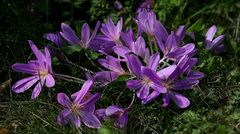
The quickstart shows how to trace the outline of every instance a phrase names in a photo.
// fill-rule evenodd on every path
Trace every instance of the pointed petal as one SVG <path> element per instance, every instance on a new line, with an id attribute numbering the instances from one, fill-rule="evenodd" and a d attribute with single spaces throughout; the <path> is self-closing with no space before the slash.
<path id="1" fill-rule="evenodd" d="M 12 90 L 13 91 L 16 93 L 20 93 L 26 91 L 28 89 L 38 81 L 38 77 L 34 76 L 30 76 L 32 77 L 23 78 L 25 79 L 20 80 L 13 85 Z"/>
<path id="2" fill-rule="evenodd" d="M 163 86 L 155 83 L 151 83 L 150 86 L 152 88 L 156 91 L 160 93 L 166 93 L 167 91 L 167 89 Z"/>
<path id="3" fill-rule="evenodd" d="M 82 27 L 81 35 L 81 39 L 84 44 L 85 44 L 89 41 L 90 37 L 90 29 L 88 24 L 86 23 L 84 23 Z"/>
<path id="4" fill-rule="evenodd" d="M 98 118 L 104 120 L 104 121 L 108 119 L 107 118 L 105 111 L 107 110 L 103 109 L 99 109 L 95 111 L 96 114 Z"/>
<path id="5" fill-rule="evenodd" d="M 145 99 L 149 94 L 149 85 L 144 85 L 139 89 L 141 90 L 138 90 L 136 94 L 138 98 L 143 99 Z"/>
<path id="6" fill-rule="evenodd" d="M 80 41 L 76 34 L 70 26 L 64 23 L 62 23 L 61 26 L 62 32 L 60 32 L 61 36 L 66 40 L 72 45 L 76 45 L 80 43 Z"/>
<path id="7" fill-rule="evenodd" d="M 44 38 L 50 41 L 51 41 L 57 45 L 59 47 L 61 47 L 63 45 L 63 41 L 61 37 L 60 33 L 46 33 L 43 35 L 43 39 Z"/>
<path id="8" fill-rule="evenodd" d="M 124 128 L 128 121 L 128 118 L 127 113 L 124 113 L 121 117 L 118 118 L 114 121 L 114 125 L 120 128 Z"/>
<path id="9" fill-rule="evenodd" d="M 37 59 L 39 62 L 43 62 L 44 60 L 44 55 L 43 54 L 36 46 L 31 40 L 28 40 L 28 42 L 33 52 L 37 58 Z"/>
<path id="10" fill-rule="evenodd" d="M 76 103 L 80 103 L 84 100 L 83 99 L 88 92 L 92 86 L 93 85 L 93 81 L 91 80 L 87 80 L 83 85 L 80 91 L 78 92 L 77 96 L 74 101 Z"/>
<path id="11" fill-rule="evenodd" d="M 184 38 L 186 30 L 186 26 L 182 25 L 177 29 L 176 34 L 177 39 L 176 37 L 178 44 L 180 44 L 180 43 Z"/>
<path id="12" fill-rule="evenodd" d="M 141 77 L 141 69 L 142 63 L 140 61 L 135 55 L 131 54 L 126 54 L 127 62 L 129 68 L 136 76 Z"/>
<path id="13" fill-rule="evenodd" d="M 106 108 L 106 114 L 107 116 L 111 116 L 122 112 L 123 114 L 124 110 L 123 109 L 117 106 L 113 105 Z"/>
<path id="14" fill-rule="evenodd" d="M 57 95 L 57 99 L 58 103 L 67 108 L 68 108 L 71 103 L 72 103 L 68 96 L 64 93 L 58 93 Z"/>
<path id="15" fill-rule="evenodd" d="M 97 72 L 95 76 L 95 80 L 101 82 L 111 82 L 117 79 L 117 78 L 120 74 L 116 72 L 108 71 L 100 71 L 102 72 Z"/>
<path id="16" fill-rule="evenodd" d="M 37 66 L 33 64 L 28 64 L 16 63 L 12 65 L 12 69 L 15 71 L 26 73 L 33 74 L 37 73 Z"/>
<path id="17" fill-rule="evenodd" d="M 71 118 L 71 122 L 73 123 L 75 127 L 79 128 L 81 125 L 81 121 L 79 116 L 73 116 L 73 118 Z"/>
<path id="18" fill-rule="evenodd" d="M 179 73 L 178 72 L 177 66 L 176 65 L 172 65 L 172 66 L 167 67 L 163 69 L 158 72 L 157 73 L 158 76 L 162 79 L 166 79 L 173 80 L 177 77 Z"/>
<path id="19" fill-rule="evenodd" d="M 142 85 L 142 84 L 141 80 L 128 80 L 127 83 L 127 87 L 131 90 L 135 90 L 141 87 Z"/>
<path id="20" fill-rule="evenodd" d="M 86 111 L 81 111 L 80 115 L 83 123 L 88 127 L 93 128 L 101 128 L 101 124 L 98 118 L 97 117 L 97 116 L 92 113 L 84 112 Z"/>
<path id="21" fill-rule="evenodd" d="M 219 46 L 220 42 L 221 44 L 225 37 L 225 35 L 221 35 L 219 36 L 212 41 L 213 46 L 210 48 L 214 48 L 218 46 Z"/>
<path id="22" fill-rule="evenodd" d="M 149 95 L 145 98 L 143 99 L 141 103 L 144 105 L 152 101 L 159 96 L 160 92 L 156 91 L 152 91 L 154 92 L 150 93 L 150 95 Z"/>
<path id="23" fill-rule="evenodd" d="M 206 40 L 208 41 L 212 41 L 215 34 L 217 30 L 216 26 L 214 25 L 211 27 L 210 27 L 205 36 L 206 36 Z"/>
<path id="24" fill-rule="evenodd" d="M 159 53 L 156 53 L 152 55 L 149 60 L 148 63 L 147 67 L 148 67 L 154 71 L 156 71 L 157 68 L 159 64 L 160 58 L 160 57 Z"/>
<path id="25" fill-rule="evenodd" d="M 162 82 L 161 78 L 157 75 L 157 73 L 150 69 L 146 67 L 142 67 L 142 74 L 155 83 L 161 85 L 161 80 Z"/>
<path id="26" fill-rule="evenodd" d="M 71 113 L 68 109 L 65 109 L 61 111 L 62 112 L 58 114 L 57 119 L 57 123 L 60 125 L 66 125 L 69 121 L 70 117 L 69 117 Z"/>
<path id="27" fill-rule="evenodd" d="M 170 97 L 168 93 L 164 94 L 162 99 L 163 101 L 163 107 L 165 107 L 169 105 L 170 101 Z"/>
<path id="28" fill-rule="evenodd" d="M 32 100 L 36 99 L 39 95 L 42 89 L 42 85 L 45 83 L 39 82 L 35 87 L 33 91 L 32 95 L 31 99 L 32 97 Z M 42 80 L 41 79 L 41 81 L 42 81 Z"/>

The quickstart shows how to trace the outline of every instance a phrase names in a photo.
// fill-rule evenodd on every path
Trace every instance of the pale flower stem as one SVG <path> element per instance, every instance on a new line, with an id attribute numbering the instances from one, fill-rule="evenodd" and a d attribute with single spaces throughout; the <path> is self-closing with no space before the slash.
<path id="1" fill-rule="evenodd" d="M 66 60 L 65 61 L 71 65 L 75 66 L 79 68 L 84 71 L 88 72 L 92 74 L 94 74 L 96 73 L 92 71 L 83 67 L 76 64 L 72 62 L 66 58 Z"/>
<path id="2" fill-rule="evenodd" d="M 130 109 L 133 104 L 135 100 L 135 94 L 134 92 L 131 103 L 129 104 L 128 109 Z"/>
<path id="3" fill-rule="evenodd" d="M 53 76 L 70 82 L 80 83 L 81 84 L 85 83 L 85 80 L 71 76 L 67 75 L 54 73 Z"/>

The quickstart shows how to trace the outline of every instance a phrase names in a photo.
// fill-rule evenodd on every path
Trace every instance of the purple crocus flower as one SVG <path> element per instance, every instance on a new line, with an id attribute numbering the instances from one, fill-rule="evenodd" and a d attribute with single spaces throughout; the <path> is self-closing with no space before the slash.
<path id="1" fill-rule="evenodd" d="M 31 87 L 36 83 L 37 83 L 33 91 L 31 99 L 36 99 L 40 93 L 44 84 L 45 86 L 49 87 L 53 87 L 55 85 L 55 81 L 52 75 L 51 57 L 49 52 L 48 48 L 45 47 L 45 50 L 43 54 L 30 39 L 29 41 L 28 41 L 31 48 L 37 59 L 38 60 L 32 60 L 27 63 L 28 64 L 17 63 L 13 64 L 12 67 L 13 70 L 20 72 L 31 74 L 33 76 L 25 78 L 17 82 L 13 85 L 12 90 L 16 93 L 20 93 L 25 91 Z"/>
<path id="2" fill-rule="evenodd" d="M 164 68 L 157 72 L 157 76 L 156 74 L 153 70 L 146 68 L 144 70 L 148 77 L 150 79 L 154 82 L 157 83 L 161 82 L 167 90 L 167 93 L 164 93 L 163 97 L 164 107 L 169 105 L 171 99 L 172 100 L 173 100 L 176 105 L 181 108 L 185 108 L 189 106 L 190 104 L 190 102 L 187 97 L 184 96 L 176 92 L 177 91 L 181 90 L 190 89 L 197 85 L 199 81 L 196 79 L 191 79 L 187 77 L 181 80 L 177 80 L 177 79 L 181 74 L 180 70 L 177 65 L 171 65 L 171 66 Z M 155 94 L 153 95 L 148 97 L 143 100 L 144 104 L 145 104 L 156 98 L 159 95 Z"/>
<path id="3" fill-rule="evenodd" d="M 43 39 L 44 38 L 54 43 L 59 47 L 61 47 L 63 45 L 63 41 L 61 37 L 60 33 L 56 32 L 58 33 L 46 33 L 43 35 Z"/>
<path id="4" fill-rule="evenodd" d="M 147 76 L 147 75 L 143 68 L 144 68 L 140 61 L 139 60 L 136 56 L 132 54 L 128 54 L 127 56 L 126 54 L 127 59 L 127 63 L 129 67 L 130 70 L 135 74 L 138 79 L 134 80 L 128 80 L 127 83 L 127 87 L 132 90 L 136 90 L 139 89 L 136 93 L 137 97 L 143 100 L 144 99 L 148 97 L 150 93 L 151 94 L 153 93 L 155 94 L 166 93 L 166 88 L 159 82 L 160 83 L 155 83 L 150 79 L 148 78 L 152 76 Z M 156 71 L 157 68 L 159 64 L 160 58 L 159 54 L 156 53 L 150 57 L 147 67 L 151 69 Z"/>
<path id="5" fill-rule="evenodd" d="M 129 108 L 122 108 L 118 106 L 113 105 L 111 106 L 110 106 L 105 109 L 100 109 L 96 110 L 96 112 L 99 118 L 103 119 L 105 122 L 109 117 L 114 120 L 113 121 L 115 126 L 120 128 L 124 128 L 124 127 L 127 123 L 128 119 L 128 115 L 127 114 L 129 110 Z"/>
<path id="6" fill-rule="evenodd" d="M 140 36 L 142 32 L 142 31 L 146 33 L 148 36 L 152 37 L 156 37 L 160 38 L 165 41 L 166 41 L 168 35 L 167 31 L 163 25 L 156 19 L 156 16 L 154 12 L 152 11 L 142 10 L 144 11 L 142 11 L 137 15 L 137 19 L 135 19 L 136 22 L 138 26 L 139 34 Z"/>
<path id="7" fill-rule="evenodd" d="M 108 55 L 107 57 L 106 55 L 106 59 L 100 59 L 98 60 L 99 64 L 100 64 L 107 69 L 109 69 L 109 71 L 103 71 L 96 73 L 95 78 L 97 81 L 104 82 L 110 82 L 116 80 L 118 76 L 127 74 L 121 66 L 120 61 L 119 59 L 115 58 L 112 56 Z"/>
<path id="8" fill-rule="evenodd" d="M 149 58 L 149 52 L 150 54 L 148 47 L 147 49 L 146 44 L 144 38 L 141 36 L 139 36 L 135 42 L 133 41 L 130 43 L 130 40 L 126 41 L 126 45 L 127 43 L 128 45 L 128 47 L 122 46 L 117 46 L 113 47 L 114 52 L 118 55 L 124 57 L 127 53 L 131 53 L 131 52 L 139 56 L 145 61 L 147 61 Z M 130 44 L 128 44 L 129 42 Z"/>
<path id="9" fill-rule="evenodd" d="M 120 19 L 117 23 L 117 25 L 115 26 L 111 18 L 109 17 L 107 20 L 107 22 L 103 24 L 102 25 L 101 32 L 105 35 L 101 36 L 101 40 L 102 39 L 106 41 L 114 42 L 117 45 L 121 45 L 121 41 L 120 40 L 119 41 L 121 32 L 122 30 L 123 20 L 121 17 Z"/>
<path id="10" fill-rule="evenodd" d="M 90 35 L 90 29 L 88 24 L 86 23 L 83 24 L 81 34 L 81 40 L 79 39 L 73 29 L 68 25 L 64 23 L 61 24 L 61 27 L 62 31 L 60 33 L 63 38 L 68 41 L 71 45 L 75 45 L 79 44 L 82 48 L 90 48 L 91 41 L 94 39 L 97 33 L 98 29 L 100 25 L 100 22 L 98 21 L 93 32 L 91 36 Z"/>
<path id="11" fill-rule="evenodd" d="M 164 58 L 174 59 L 178 59 L 183 56 L 185 55 L 189 55 L 193 56 L 195 53 L 195 45 L 192 43 L 186 44 L 182 47 L 180 47 L 177 41 L 178 38 L 178 41 L 181 41 L 183 37 L 182 36 L 184 35 L 176 34 L 178 35 L 177 38 L 174 34 L 174 32 L 171 32 L 171 33 L 167 38 L 166 42 L 164 44 L 161 38 L 157 38 L 158 44 L 158 45 L 160 49 L 163 53 L 164 54 Z"/>
<path id="12" fill-rule="evenodd" d="M 210 27 L 205 36 L 206 36 L 205 43 L 205 48 L 208 50 L 215 51 L 216 53 L 220 53 L 225 51 L 224 45 L 221 44 L 224 39 L 225 36 L 223 35 L 221 35 L 217 37 L 214 39 L 213 39 L 215 34 L 217 30 L 216 26 L 214 25 L 211 27 Z"/>
<path id="13" fill-rule="evenodd" d="M 93 128 L 100 128 L 101 126 L 101 124 L 99 120 L 95 114 L 95 103 L 100 99 L 100 95 L 101 94 L 97 93 L 93 95 L 88 92 L 93 84 L 93 80 L 89 80 L 85 82 L 80 91 L 79 91 L 71 96 L 71 97 L 73 101 L 71 101 L 69 97 L 66 94 L 62 93 L 58 93 L 57 98 L 58 103 L 62 105 L 64 108 L 57 118 L 57 123 L 61 125 L 64 125 L 70 122 L 71 123 L 75 125 L 76 127 L 80 127 L 82 122 L 88 127 Z"/>

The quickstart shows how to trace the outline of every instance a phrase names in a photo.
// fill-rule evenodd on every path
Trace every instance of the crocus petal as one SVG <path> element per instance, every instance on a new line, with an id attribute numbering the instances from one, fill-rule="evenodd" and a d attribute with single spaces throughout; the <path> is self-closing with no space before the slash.
<path id="1" fill-rule="evenodd" d="M 128 80 L 127 83 L 127 87 L 131 90 L 135 90 L 141 87 L 142 85 L 142 84 L 141 80 Z"/>
<path id="2" fill-rule="evenodd" d="M 191 80 L 186 78 L 185 79 L 178 81 L 173 84 L 172 85 L 172 89 L 177 90 L 191 89 L 199 83 L 199 81 L 197 80 L 193 80 L 195 79 Z"/>
<path id="3" fill-rule="evenodd" d="M 85 44 L 89 41 L 90 37 L 90 29 L 88 24 L 86 23 L 84 23 L 82 27 L 81 35 L 81 39 L 84 44 Z"/>
<path id="4" fill-rule="evenodd" d="M 37 58 L 39 62 L 43 62 L 44 60 L 44 55 L 43 54 L 36 46 L 31 40 L 28 40 L 28 42 L 33 52 Z"/>
<path id="5" fill-rule="evenodd" d="M 43 39 L 44 38 L 50 41 L 51 41 L 57 45 L 59 47 L 61 47 L 63 45 L 63 41 L 59 33 L 47 33 L 43 35 Z"/>
<path id="6" fill-rule="evenodd" d="M 52 88 L 55 84 L 55 81 L 52 75 L 50 74 L 48 74 L 46 78 L 46 82 L 45 85 L 50 88 L 51 86 Z"/>
<path id="7" fill-rule="evenodd" d="M 164 94 L 162 99 L 163 101 L 163 107 L 165 107 L 169 105 L 170 101 L 170 97 L 168 93 Z"/>
<path id="8" fill-rule="evenodd" d="M 95 37 L 99 28 L 101 24 L 100 20 L 99 22 L 98 20 L 97 23 L 92 34 L 90 38 L 90 41 L 92 41 Z"/>
<path id="9" fill-rule="evenodd" d="M 116 72 L 108 71 L 100 71 L 102 72 L 97 72 L 95 75 L 95 80 L 101 82 L 111 82 L 117 79 L 117 78 L 120 74 Z"/>
<path id="10" fill-rule="evenodd" d="M 76 102 L 81 103 L 83 99 L 88 92 L 92 86 L 93 85 L 93 81 L 91 80 L 87 80 L 83 85 L 80 91 L 77 92 L 77 96 L 74 101 L 76 104 Z"/>
<path id="11" fill-rule="evenodd" d="M 94 128 L 100 128 L 101 126 L 101 124 L 99 120 L 96 115 L 92 114 L 94 113 L 90 113 L 83 111 L 81 111 L 80 115 L 83 122 L 87 127 Z"/>
<path id="12" fill-rule="evenodd" d="M 89 105 L 93 105 L 94 104 L 100 99 L 101 95 L 100 93 L 97 93 L 93 95 L 82 103 L 80 104 L 83 106 L 87 107 Z M 94 112 L 92 110 L 89 112 Z"/>
<path id="13" fill-rule="evenodd" d="M 33 74 L 37 73 L 37 69 L 36 65 L 32 64 L 24 64 L 20 63 L 16 63 L 12 65 L 12 69 L 16 71 L 26 73 Z"/>
<path id="14" fill-rule="evenodd" d="M 226 51 L 226 47 L 225 49 L 224 45 L 220 45 L 218 46 L 217 46 L 213 49 L 215 53 L 216 52 L 218 54 L 222 53 Z"/>
<path id="15" fill-rule="evenodd" d="M 66 125 L 69 121 L 69 115 L 71 114 L 70 110 L 66 109 L 65 109 L 61 111 L 62 112 L 58 114 L 57 119 L 57 123 L 60 125 Z"/>
<path id="16" fill-rule="evenodd" d="M 185 51 L 183 55 L 186 55 L 192 53 L 195 48 L 195 44 L 191 43 L 189 43 L 187 44 L 182 47 Z"/>
<path id="17" fill-rule="evenodd" d="M 149 95 L 140 102 L 144 105 L 152 101 L 159 96 L 160 92 L 156 91 L 152 91 L 154 92 L 150 93 L 150 95 Z"/>
<path id="18" fill-rule="evenodd" d="M 129 68 L 136 76 L 141 77 L 141 69 L 142 63 L 140 61 L 135 55 L 131 54 L 126 54 L 127 62 Z"/>
<path id="19" fill-rule="evenodd" d="M 212 41 L 212 45 L 213 44 L 211 48 L 213 49 L 214 48 L 217 46 L 219 46 L 220 42 L 221 44 L 225 37 L 225 35 L 221 35 L 219 36 Z"/>
<path id="20" fill-rule="evenodd" d="M 147 67 L 148 67 L 154 71 L 156 71 L 157 68 L 159 64 L 160 59 L 160 55 L 157 53 L 156 53 L 152 55 L 149 60 L 148 63 Z"/>
<path id="21" fill-rule="evenodd" d="M 117 106 L 112 105 L 112 106 L 107 107 L 106 110 L 106 114 L 107 116 L 111 116 L 120 112 L 124 112 L 125 111 L 121 108 Z"/>
<path id="22" fill-rule="evenodd" d="M 12 90 L 16 93 L 20 93 L 25 91 L 31 87 L 33 85 L 39 80 L 38 77 L 34 76 L 30 76 L 32 77 L 23 78 L 25 79 L 20 80 L 13 85 Z"/>
<path id="23" fill-rule="evenodd" d="M 191 71 L 190 74 L 189 72 L 186 78 L 187 79 L 194 80 L 198 80 L 204 77 L 204 73 L 195 71 Z"/>
<path id="24" fill-rule="evenodd" d="M 189 106 L 190 105 L 190 101 L 188 100 L 189 99 L 184 96 L 175 92 L 172 92 L 168 95 L 170 95 L 170 97 L 175 103 L 179 108 L 185 108 Z"/>
<path id="25" fill-rule="evenodd" d="M 72 116 L 71 121 L 74 125 L 75 127 L 79 128 L 81 125 L 81 121 L 79 116 Z"/>
<path id="26" fill-rule="evenodd" d="M 172 65 L 170 66 L 165 68 L 160 70 L 160 71 L 157 72 L 157 75 L 162 79 L 171 79 L 172 80 L 176 78 L 178 74 L 177 66 L 176 65 Z"/>
<path id="27" fill-rule="evenodd" d="M 152 88 L 156 91 L 160 93 L 166 93 L 167 91 L 167 89 L 163 86 L 159 84 L 153 83 L 151 83 L 150 86 Z"/>
<path id="28" fill-rule="evenodd" d="M 120 128 L 124 128 L 128 121 L 128 118 L 127 113 L 124 113 L 123 115 L 118 118 L 115 119 L 114 124 L 116 126 Z"/>
<path id="29" fill-rule="evenodd" d="M 96 114 L 98 118 L 104 120 L 104 121 L 107 120 L 107 117 L 105 113 L 106 110 L 104 109 L 99 109 L 95 111 Z"/>
<path id="30" fill-rule="evenodd" d="M 45 83 L 39 82 L 35 87 L 33 91 L 31 99 L 33 100 L 37 98 L 39 95 L 42 89 L 42 85 Z M 41 79 L 41 81 L 42 81 L 42 80 Z"/>
<path id="31" fill-rule="evenodd" d="M 66 40 L 72 45 L 75 45 L 80 43 L 80 41 L 78 37 L 77 38 L 76 34 L 70 26 L 64 23 L 62 23 L 61 26 L 62 32 L 60 32 L 61 36 Z"/>
<path id="32" fill-rule="evenodd" d="M 45 60 L 46 64 L 46 68 L 48 68 L 49 72 L 52 72 L 52 69 L 51 71 L 52 67 L 51 64 L 52 60 L 51 62 L 51 56 L 49 51 L 47 47 L 45 47 L 45 58 L 46 56 Z"/>
<path id="33" fill-rule="evenodd" d="M 71 103 L 71 101 L 68 96 L 64 93 L 58 93 L 57 95 L 57 99 L 58 103 L 67 108 L 68 108 Z"/>
<path id="34" fill-rule="evenodd" d="M 144 85 L 140 88 L 139 92 L 138 90 L 136 94 L 137 96 L 137 97 L 141 99 L 145 99 L 149 94 L 149 85 Z"/>
<path id="35" fill-rule="evenodd" d="M 124 46 L 117 46 L 113 47 L 114 54 L 115 53 L 120 56 L 123 57 L 125 57 L 125 54 L 130 53 L 130 52 L 129 48 L 128 48 Z"/>
<path id="36" fill-rule="evenodd" d="M 162 81 L 160 77 L 158 76 L 156 72 L 146 67 L 142 67 L 142 74 L 146 77 L 152 81 L 157 84 L 161 84 L 161 80 Z"/>
<path id="37" fill-rule="evenodd" d="M 185 35 L 186 29 L 187 28 L 183 25 L 179 27 L 176 32 L 176 38 L 179 45 L 180 43 L 183 39 Z"/>
<path id="38" fill-rule="evenodd" d="M 115 58 L 111 56 L 106 56 L 106 59 L 100 59 L 98 60 L 99 64 L 100 64 L 104 67 L 112 71 L 117 72 L 122 72 L 123 71 L 121 67 L 119 59 Z"/>
<path id="39" fill-rule="evenodd" d="M 205 36 L 206 36 L 206 40 L 211 41 L 212 41 L 217 29 L 215 25 L 212 25 L 214 26 L 210 27 Z"/>

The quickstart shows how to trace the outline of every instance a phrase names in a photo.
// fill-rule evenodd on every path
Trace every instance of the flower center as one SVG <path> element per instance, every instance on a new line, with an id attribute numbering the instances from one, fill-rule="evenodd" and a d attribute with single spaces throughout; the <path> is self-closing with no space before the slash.
<path id="1" fill-rule="evenodd" d="M 48 70 L 44 69 L 41 69 L 39 72 L 40 77 L 43 78 L 47 76 L 48 74 Z"/>
<path id="2" fill-rule="evenodd" d="M 152 82 L 148 77 L 144 76 L 143 75 L 143 80 L 145 84 L 148 84 Z"/>
<path id="3" fill-rule="evenodd" d="M 73 114 L 78 115 L 79 111 L 82 107 L 82 106 L 77 105 L 79 104 L 74 104 L 71 106 L 71 110 Z"/>

